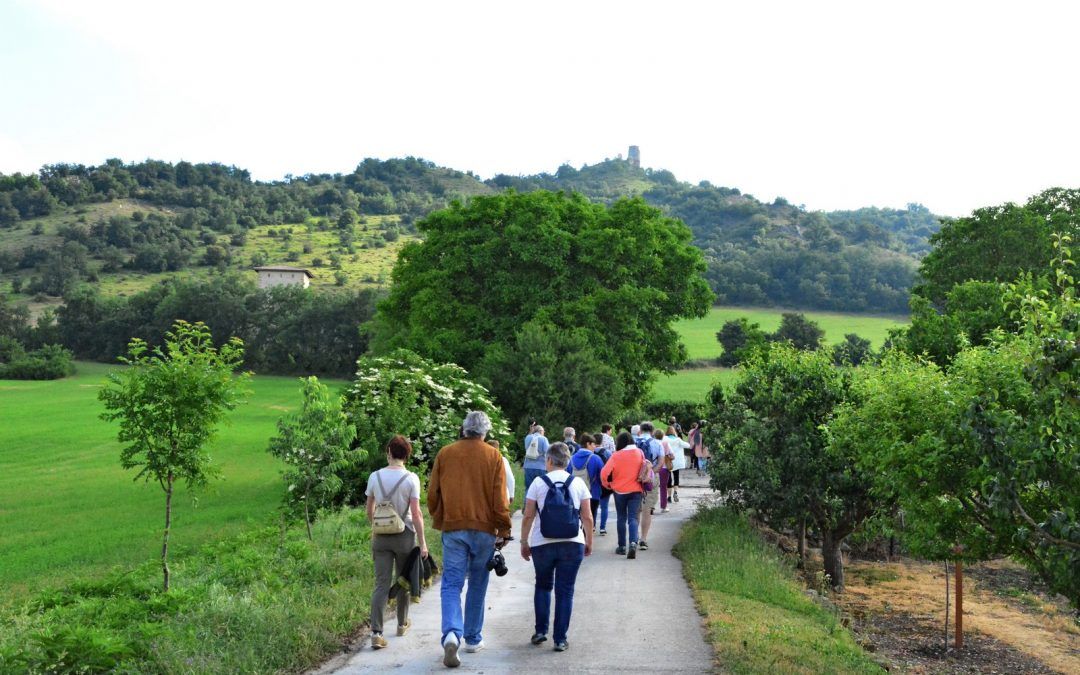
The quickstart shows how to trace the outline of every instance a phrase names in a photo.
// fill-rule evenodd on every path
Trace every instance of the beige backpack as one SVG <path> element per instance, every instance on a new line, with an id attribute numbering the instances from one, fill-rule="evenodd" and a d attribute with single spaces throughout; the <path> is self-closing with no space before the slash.
<path id="1" fill-rule="evenodd" d="M 382 481 L 381 470 L 374 473 L 379 488 L 378 492 L 382 493 L 382 500 L 376 502 L 373 515 L 372 528 L 373 534 L 397 534 L 403 532 L 405 528 L 405 522 L 390 500 L 400 485 L 411 475 L 407 470 L 388 493 Z"/>

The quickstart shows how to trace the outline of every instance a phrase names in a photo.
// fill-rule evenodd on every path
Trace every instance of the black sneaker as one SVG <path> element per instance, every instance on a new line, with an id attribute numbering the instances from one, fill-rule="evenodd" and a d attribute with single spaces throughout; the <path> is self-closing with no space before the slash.
<path id="1" fill-rule="evenodd" d="M 626 554 L 627 559 L 635 559 L 636 557 L 637 546 L 635 544 L 631 543 L 628 550 Z"/>
<path id="2" fill-rule="evenodd" d="M 607 532 L 606 529 L 600 529 L 599 531 L 599 535 L 602 536 L 606 536 Z"/>
<path id="3" fill-rule="evenodd" d="M 530 640 L 531 644 L 536 645 L 542 644 L 544 642 L 548 640 L 546 634 L 541 633 L 537 633 L 532 636 Z"/>
<path id="4" fill-rule="evenodd" d="M 618 546 L 615 551 L 616 555 L 626 555 L 627 553 L 626 548 L 622 546 Z"/>
<path id="5" fill-rule="evenodd" d="M 648 550 L 648 545 L 646 541 L 645 540 L 641 540 L 638 544 L 638 548 L 643 551 Z"/>
<path id="6" fill-rule="evenodd" d="M 554 647 L 554 651 L 558 652 L 562 652 L 568 650 L 568 643 L 565 641 L 556 643 Z"/>
<path id="7" fill-rule="evenodd" d="M 679 502 L 679 497 L 677 492 L 673 494 L 672 499 L 673 502 Z"/>

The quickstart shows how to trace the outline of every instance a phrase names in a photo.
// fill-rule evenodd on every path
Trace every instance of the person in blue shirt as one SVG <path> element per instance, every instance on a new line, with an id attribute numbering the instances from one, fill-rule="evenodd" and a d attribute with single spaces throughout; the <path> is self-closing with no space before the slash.
<path id="1" fill-rule="evenodd" d="M 640 436 L 635 437 L 635 442 L 638 446 L 643 448 L 643 452 L 646 458 L 653 463 L 654 470 L 659 476 L 659 469 L 662 463 L 664 452 L 661 442 L 653 437 L 654 425 L 648 421 L 643 421 L 639 426 Z M 648 550 L 647 536 L 651 527 L 653 510 L 658 505 L 659 497 L 658 485 L 652 490 L 645 493 L 641 505 L 641 513 L 639 518 L 640 526 L 640 539 L 638 543 L 638 550 Z"/>
<path id="2" fill-rule="evenodd" d="M 546 437 L 544 428 L 540 425 L 534 423 L 530 428 L 530 433 L 524 438 L 524 445 L 526 452 L 523 464 L 526 492 L 537 477 L 547 474 L 546 465 L 546 456 L 550 444 Z M 537 456 L 531 460 L 529 450 L 535 440 Z"/>
<path id="3" fill-rule="evenodd" d="M 596 518 L 601 492 L 600 474 L 604 466 L 604 462 L 597 453 L 598 445 L 595 439 L 586 433 L 581 436 L 581 448 L 570 457 L 570 473 L 579 478 L 587 478 L 591 496 L 590 505 L 594 525 L 596 522 Z"/>

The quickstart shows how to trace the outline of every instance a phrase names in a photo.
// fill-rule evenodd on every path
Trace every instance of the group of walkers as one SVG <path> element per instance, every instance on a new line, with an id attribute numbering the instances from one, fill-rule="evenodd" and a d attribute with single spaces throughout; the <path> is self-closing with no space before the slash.
<path id="1" fill-rule="evenodd" d="M 646 421 L 611 436 L 612 426 L 604 424 L 599 434 L 578 436 L 573 428 L 564 428 L 561 442 L 549 442 L 543 427 L 533 422 L 524 441 L 525 496 L 519 540 L 522 559 L 532 562 L 535 573 L 533 646 L 545 643 L 550 629 L 555 651 L 565 651 L 577 573 L 585 557 L 592 555 L 596 536 L 606 537 L 610 502 L 615 502 L 617 542 L 615 553 L 631 560 L 647 549 L 652 516 L 668 512 L 670 503 L 679 501 L 679 473 L 691 465 L 704 472 L 709 454 L 702 441 L 701 424 L 695 422 L 685 440 L 674 417 L 663 432 Z M 506 574 L 502 548 L 511 540 L 512 471 L 496 447 L 486 440 L 492 424 L 484 412 L 469 412 L 460 429 L 460 439 L 442 448 L 435 458 L 428 481 L 426 502 L 436 530 L 442 531 L 443 567 L 441 590 L 443 663 L 448 667 L 460 666 L 459 650 L 471 653 L 482 650 L 486 591 L 490 573 Z M 383 635 L 383 612 L 392 591 L 397 595 L 397 635 L 405 635 L 409 628 L 408 610 L 417 567 L 429 559 L 419 504 L 421 481 L 404 467 L 412 448 L 407 439 L 397 435 L 387 446 L 387 467 L 371 474 L 367 488 L 367 512 L 373 526 L 372 547 L 376 580 L 371 607 L 371 647 L 376 650 L 389 645 Z M 463 609 L 460 597 L 467 578 L 468 583 Z M 404 580 L 394 584 L 394 569 Z M 551 619 L 552 592 L 555 596 L 553 623 Z"/>

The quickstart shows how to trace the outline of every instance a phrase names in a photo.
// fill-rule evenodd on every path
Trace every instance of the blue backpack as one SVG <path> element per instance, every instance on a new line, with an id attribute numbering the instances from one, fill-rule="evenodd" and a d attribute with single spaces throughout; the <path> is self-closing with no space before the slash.
<path id="1" fill-rule="evenodd" d="M 646 459 L 654 464 L 657 458 L 651 449 L 653 439 L 651 437 L 635 438 L 635 445 L 640 449 L 641 449 Z"/>
<path id="2" fill-rule="evenodd" d="M 548 490 L 540 516 L 540 530 L 543 537 L 550 539 L 572 539 L 581 531 L 580 516 L 578 505 L 574 503 L 569 487 L 575 477 L 571 476 L 564 482 L 553 483 L 548 476 L 542 474 L 541 478 L 548 486 Z"/>

